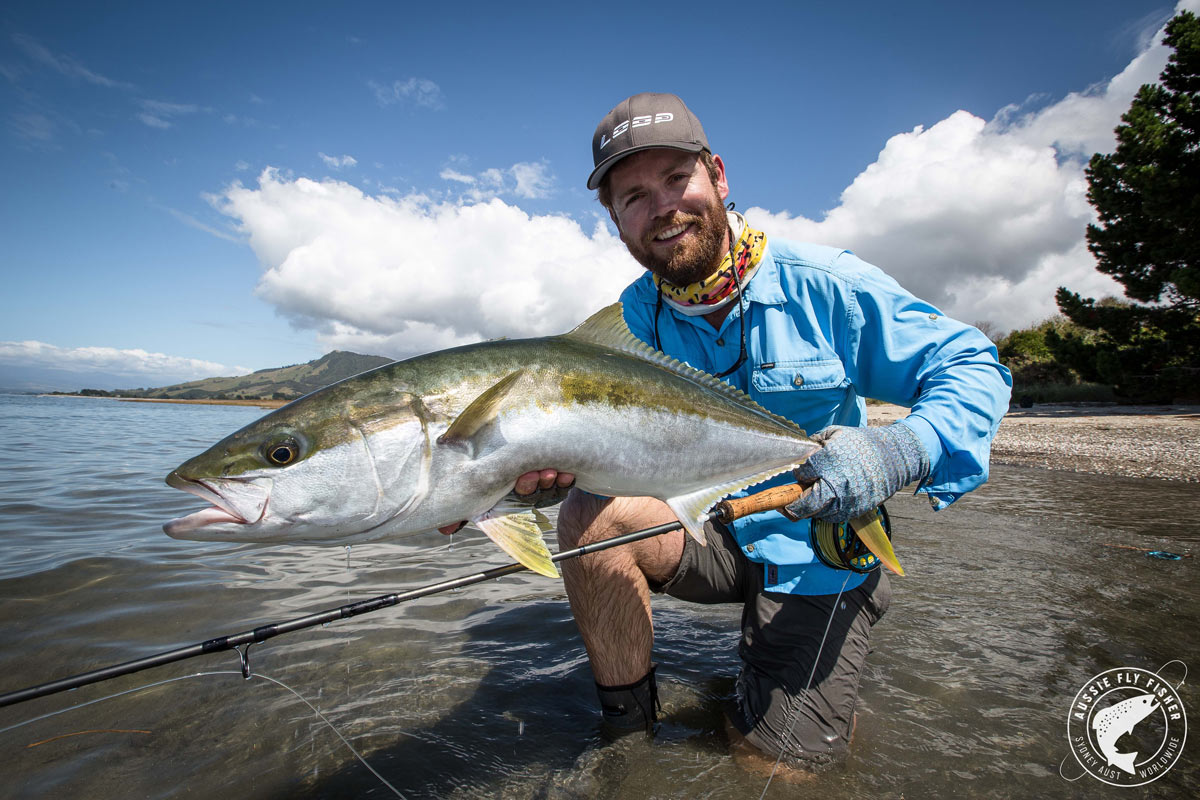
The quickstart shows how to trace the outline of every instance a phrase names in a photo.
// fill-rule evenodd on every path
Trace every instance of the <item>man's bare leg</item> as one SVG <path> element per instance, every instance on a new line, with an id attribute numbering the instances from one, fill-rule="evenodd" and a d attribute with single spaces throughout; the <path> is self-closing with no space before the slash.
<path id="1" fill-rule="evenodd" d="M 596 683 L 602 686 L 624 686 L 641 680 L 650 672 L 653 637 L 649 582 L 664 583 L 677 572 L 683 552 L 684 532 L 676 530 L 653 538 L 572 559 L 561 564 L 570 605 L 588 653 Z M 573 490 L 560 508 L 558 524 L 560 550 L 570 548 L 673 521 L 677 518 L 666 504 L 652 498 L 603 498 Z"/>

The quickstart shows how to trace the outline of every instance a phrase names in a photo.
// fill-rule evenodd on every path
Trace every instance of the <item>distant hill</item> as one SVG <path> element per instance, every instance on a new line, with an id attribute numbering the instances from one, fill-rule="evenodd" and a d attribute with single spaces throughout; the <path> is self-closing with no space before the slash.
<path id="1" fill-rule="evenodd" d="M 302 364 L 260 370 L 250 374 L 236 377 L 216 377 L 157 388 L 137 390 L 120 390 L 108 392 L 85 390 L 80 394 L 87 394 L 164 399 L 203 400 L 258 399 L 291 400 L 351 376 L 393 362 L 385 357 L 364 355 L 343 351 L 333 351 L 318 359 Z"/>

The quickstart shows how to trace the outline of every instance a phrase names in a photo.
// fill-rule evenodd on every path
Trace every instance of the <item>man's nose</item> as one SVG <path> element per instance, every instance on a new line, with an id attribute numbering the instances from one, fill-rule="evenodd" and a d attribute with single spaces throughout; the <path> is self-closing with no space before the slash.
<path id="1" fill-rule="evenodd" d="M 655 219 L 672 216 L 678 210 L 679 202 L 679 197 L 678 193 L 661 189 L 651 191 L 650 195 L 651 205 L 651 214 Z"/>

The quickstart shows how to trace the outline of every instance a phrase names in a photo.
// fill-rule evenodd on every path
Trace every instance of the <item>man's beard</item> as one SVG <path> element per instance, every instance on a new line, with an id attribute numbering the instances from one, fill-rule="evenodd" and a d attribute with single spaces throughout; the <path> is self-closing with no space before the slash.
<path id="1" fill-rule="evenodd" d="M 725 255 L 724 240 L 729 224 L 725 209 L 714 192 L 711 203 L 701 215 L 677 213 L 670 219 L 657 226 L 640 242 L 625 241 L 629 251 L 640 264 L 673 285 L 683 287 L 706 279 L 716 271 Z M 650 251 L 648 246 L 661 231 L 682 224 L 693 224 L 694 234 L 676 246 L 666 258 L 659 257 Z"/>

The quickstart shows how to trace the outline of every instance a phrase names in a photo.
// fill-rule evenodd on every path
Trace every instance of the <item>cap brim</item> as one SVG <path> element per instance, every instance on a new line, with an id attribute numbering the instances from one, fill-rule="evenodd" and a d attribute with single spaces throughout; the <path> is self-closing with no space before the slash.
<path id="1" fill-rule="evenodd" d="M 652 143 L 631 147 L 614 154 L 599 164 L 588 177 L 587 186 L 589 190 L 597 189 L 605 174 L 620 160 L 634 153 L 650 149 L 673 149 L 696 153 L 706 150 L 705 144 L 697 143 L 680 143 L 676 144 Z"/>

